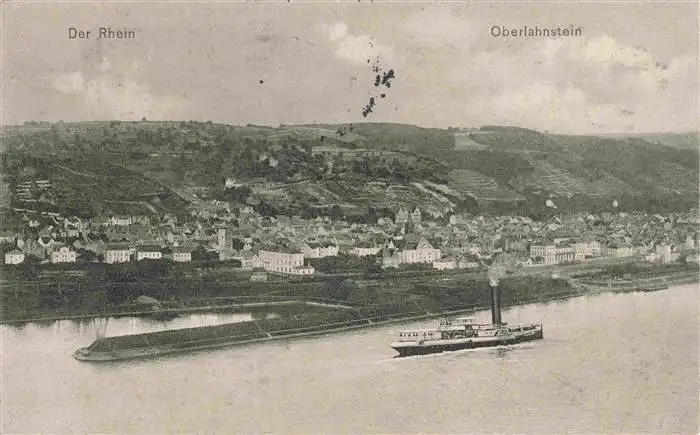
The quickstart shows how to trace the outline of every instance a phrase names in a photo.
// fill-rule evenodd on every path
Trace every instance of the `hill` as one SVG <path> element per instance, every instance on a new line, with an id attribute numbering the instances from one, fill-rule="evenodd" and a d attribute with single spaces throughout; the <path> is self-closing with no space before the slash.
<path id="1" fill-rule="evenodd" d="M 153 214 L 167 210 L 184 212 L 186 204 L 208 199 L 215 199 L 252 204 L 269 214 L 324 214 L 334 205 L 345 214 L 362 215 L 371 207 L 389 208 L 416 205 L 437 215 L 449 210 L 530 214 L 542 209 L 546 199 L 552 199 L 562 209 L 608 209 L 612 200 L 619 200 L 621 209 L 657 211 L 695 207 L 698 201 L 698 151 L 687 135 L 617 137 L 553 135 L 521 128 L 489 126 L 468 130 L 424 128 L 410 125 L 377 123 L 297 125 L 293 126 L 236 126 L 204 122 L 110 122 L 31 124 L 3 129 L 3 205 L 24 208 L 39 197 L 63 209 L 92 213 L 144 210 Z M 35 196 L 21 195 L 21 184 L 38 180 L 49 180 L 53 193 L 34 191 Z"/>

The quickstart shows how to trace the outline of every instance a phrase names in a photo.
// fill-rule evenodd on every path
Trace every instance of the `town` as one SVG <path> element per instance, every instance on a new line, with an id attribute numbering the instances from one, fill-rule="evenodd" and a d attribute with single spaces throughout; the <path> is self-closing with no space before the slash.
<path id="1" fill-rule="evenodd" d="M 645 213 L 605 212 L 597 214 L 580 213 L 556 216 L 542 223 L 523 216 L 471 216 L 447 213 L 438 215 L 422 212 L 419 207 L 397 209 L 393 218 L 381 216 L 375 224 L 351 223 L 326 216 L 309 219 L 293 216 L 264 217 L 248 206 L 212 200 L 207 208 L 191 209 L 187 219 L 178 219 L 175 215 L 141 216 L 113 215 L 90 219 L 46 213 L 20 215 L 0 235 L 5 265 L 72 263 L 76 265 L 99 262 L 110 264 L 158 260 L 179 263 L 213 261 L 230 262 L 243 271 L 251 271 L 250 280 L 265 280 L 268 274 L 283 276 L 308 276 L 325 272 L 322 259 L 337 257 L 354 257 L 382 269 L 401 268 L 463 269 L 478 270 L 485 268 L 499 253 L 508 253 L 517 268 L 541 265 L 572 264 L 595 258 L 638 257 L 651 264 L 699 261 L 700 223 L 697 211 L 662 215 Z M 359 263 L 347 262 L 348 269 Z"/>

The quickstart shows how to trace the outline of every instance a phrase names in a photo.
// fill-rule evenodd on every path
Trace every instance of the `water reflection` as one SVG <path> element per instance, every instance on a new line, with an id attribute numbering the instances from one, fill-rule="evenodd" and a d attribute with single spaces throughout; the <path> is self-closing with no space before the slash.
<path id="1" fill-rule="evenodd" d="M 205 326 L 210 326 L 248 321 L 254 319 L 251 313 L 199 313 L 185 315 L 165 320 L 160 320 L 149 317 L 115 317 L 69 320 L 45 321 L 2 325 L 3 331 L 3 340 L 21 340 L 25 337 L 42 335 L 65 336 L 89 336 L 93 338 L 126 335 Z M 267 313 L 268 318 L 279 317 L 274 313 Z"/>

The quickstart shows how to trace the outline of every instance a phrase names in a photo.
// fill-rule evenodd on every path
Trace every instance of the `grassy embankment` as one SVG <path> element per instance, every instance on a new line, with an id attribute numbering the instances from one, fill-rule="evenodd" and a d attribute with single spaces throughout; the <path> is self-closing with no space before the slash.
<path id="1" fill-rule="evenodd" d="M 349 278 L 337 277 L 319 277 L 312 281 L 293 281 L 277 280 L 261 283 L 206 278 L 198 279 L 180 279 L 175 276 L 166 276 L 159 280 L 131 280 L 127 282 L 100 282 L 84 276 L 68 280 L 40 284 L 4 283 L 2 287 L 1 322 L 17 322 L 41 319 L 123 315 L 151 310 L 151 306 L 135 304 L 133 300 L 142 294 L 158 299 L 162 310 L 177 310 L 172 314 L 182 314 L 192 310 L 247 311 L 266 310 L 266 307 L 244 307 L 236 309 L 235 304 L 288 301 L 325 300 L 355 307 L 358 311 L 347 313 L 337 313 L 329 318 L 316 318 L 308 307 L 287 316 L 307 319 L 304 326 L 327 322 L 344 321 L 363 318 L 381 318 L 387 316 L 424 314 L 488 305 L 489 290 L 486 278 L 473 275 L 450 275 L 450 280 L 440 281 L 431 273 L 415 274 Z M 557 296 L 568 297 L 587 291 L 565 280 L 539 276 L 519 276 L 502 278 L 501 285 L 504 306 L 531 302 Z M 576 281 L 606 282 L 610 281 L 622 283 L 644 280 L 658 280 L 664 277 L 671 286 L 680 277 L 682 283 L 697 276 L 697 266 L 679 264 L 653 267 L 631 265 L 607 267 L 602 270 L 577 276 Z M 281 307 L 275 306 L 268 309 L 278 311 Z"/>

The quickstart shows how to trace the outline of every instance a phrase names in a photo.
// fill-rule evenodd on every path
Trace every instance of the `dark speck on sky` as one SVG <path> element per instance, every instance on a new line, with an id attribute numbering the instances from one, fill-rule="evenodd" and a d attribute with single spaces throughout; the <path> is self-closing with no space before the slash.
<path id="1" fill-rule="evenodd" d="M 263 79 L 259 80 L 259 84 L 263 84 L 265 82 L 262 80 Z"/>
<path id="2" fill-rule="evenodd" d="M 392 68 L 385 72 L 378 57 L 367 59 L 367 64 L 370 65 L 371 70 L 374 75 L 374 88 L 383 85 L 387 88 L 391 88 L 391 82 L 397 77 L 395 72 Z M 363 107 L 362 112 L 363 117 L 367 117 L 372 112 L 375 105 L 376 105 L 376 96 L 371 96 L 368 104 Z M 383 99 L 387 97 L 387 93 L 380 93 L 377 97 Z M 373 47 L 372 41 L 369 45 Z"/>

